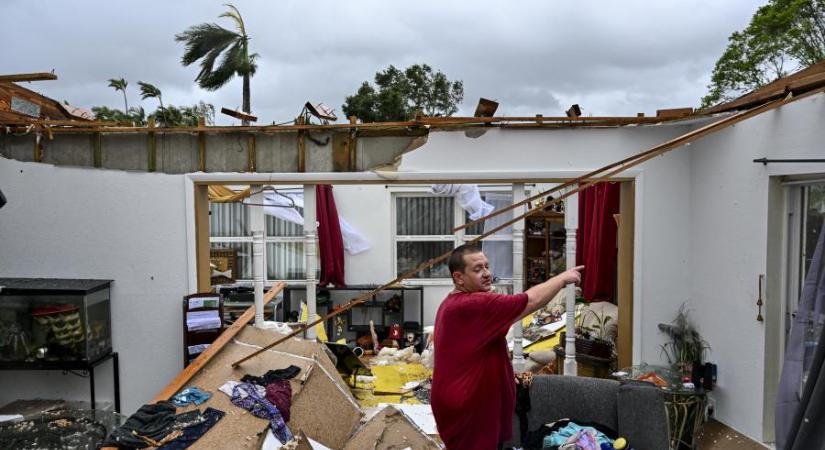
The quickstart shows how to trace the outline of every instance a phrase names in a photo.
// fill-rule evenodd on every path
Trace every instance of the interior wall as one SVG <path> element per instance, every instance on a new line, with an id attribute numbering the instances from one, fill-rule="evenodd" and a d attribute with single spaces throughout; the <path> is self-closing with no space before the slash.
<path id="1" fill-rule="evenodd" d="M 825 139 L 821 118 L 825 112 L 825 96 L 819 94 L 784 106 L 707 137 L 694 144 L 690 154 L 689 170 L 692 175 L 689 224 L 690 236 L 689 295 L 693 316 L 700 331 L 712 346 L 711 359 L 719 364 L 717 388 L 713 394 L 717 400 L 716 413 L 719 420 L 757 440 L 770 439 L 772 435 L 772 414 L 774 390 L 766 387 L 766 372 L 770 378 L 778 376 L 778 368 L 765 366 L 777 364 L 769 353 L 777 347 L 766 343 L 766 329 L 776 326 L 780 317 L 768 313 L 781 298 L 763 298 L 768 305 L 763 311 L 765 322 L 757 322 L 758 276 L 778 267 L 775 261 L 767 261 L 767 254 L 777 255 L 776 246 L 783 246 L 781 234 L 768 230 L 769 210 L 782 209 L 781 195 L 771 194 L 770 177 L 792 174 L 824 173 L 823 164 L 755 164 L 753 158 L 823 158 L 822 143 Z M 768 284 L 780 282 L 775 273 L 767 273 Z M 765 292 L 778 292 L 769 285 Z"/>
<path id="2" fill-rule="evenodd" d="M 26 163 L 0 158 L 0 186 L 9 201 L 0 211 L 0 277 L 35 277 L 111 279 L 113 349 L 119 353 L 122 411 L 131 413 L 165 386 L 181 368 L 181 298 L 188 293 L 187 243 L 183 176 L 58 167 L 45 164 Z M 0 404 L 19 398 L 59 398 L 88 401 L 89 380 L 55 372 L 4 372 L 0 373 Z M 96 370 L 97 401 L 113 401 L 111 362 L 107 362 Z"/>

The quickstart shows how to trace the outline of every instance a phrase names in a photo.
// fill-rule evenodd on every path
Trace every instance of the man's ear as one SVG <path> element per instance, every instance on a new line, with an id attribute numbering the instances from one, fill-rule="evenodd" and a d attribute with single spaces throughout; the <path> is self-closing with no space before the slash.
<path id="1" fill-rule="evenodd" d="M 453 282 L 457 285 L 461 285 L 463 282 L 462 277 L 460 272 L 456 271 L 451 274 Z"/>

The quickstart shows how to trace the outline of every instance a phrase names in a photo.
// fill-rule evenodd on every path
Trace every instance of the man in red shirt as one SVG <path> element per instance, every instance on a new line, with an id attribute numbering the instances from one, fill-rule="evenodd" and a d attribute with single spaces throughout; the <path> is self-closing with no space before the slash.
<path id="1" fill-rule="evenodd" d="M 580 283 L 582 266 L 574 268 L 516 295 L 491 294 L 492 279 L 487 258 L 478 248 L 464 245 L 456 248 L 450 257 L 448 265 L 454 282 L 454 290 L 444 299 L 436 315 L 434 338 L 435 358 L 431 397 L 431 403 L 439 434 L 449 450 L 493 450 L 511 437 L 515 400 L 515 384 L 505 336 L 512 324 L 544 306 L 568 283 Z"/>

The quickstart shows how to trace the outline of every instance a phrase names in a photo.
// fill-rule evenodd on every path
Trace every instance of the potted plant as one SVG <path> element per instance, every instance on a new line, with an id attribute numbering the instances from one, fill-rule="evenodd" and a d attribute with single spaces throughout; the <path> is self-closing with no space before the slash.
<path id="1" fill-rule="evenodd" d="M 683 376 L 690 376 L 694 364 L 701 364 L 710 346 L 699 333 L 690 319 L 685 304 L 683 303 L 674 319 L 670 324 L 658 324 L 659 330 L 668 336 L 669 341 L 661 345 L 661 349 L 672 368 Z"/>
<path id="2" fill-rule="evenodd" d="M 577 319 L 575 341 L 576 354 L 588 355 L 594 357 L 607 359 L 611 358 L 613 350 L 613 343 L 607 335 L 607 324 L 613 318 L 603 312 L 599 313 L 590 309 L 584 309 Z M 584 326 L 585 318 L 591 315 L 594 320 L 592 324 Z M 561 333 L 561 343 L 564 345 L 566 333 Z"/>

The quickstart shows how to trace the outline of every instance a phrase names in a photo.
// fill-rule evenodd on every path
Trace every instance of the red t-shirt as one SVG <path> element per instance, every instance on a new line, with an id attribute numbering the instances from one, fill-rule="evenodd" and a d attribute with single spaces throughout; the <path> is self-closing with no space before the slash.
<path id="1" fill-rule="evenodd" d="M 479 450 L 496 449 L 498 444 L 509 439 L 512 433 L 512 420 L 515 404 L 515 383 L 505 337 L 510 327 L 522 314 L 527 303 L 527 294 L 507 295 L 484 292 L 469 293 L 450 293 L 442 303 L 436 315 L 434 339 L 435 357 L 431 397 L 431 404 L 439 434 L 449 450 Z"/>

